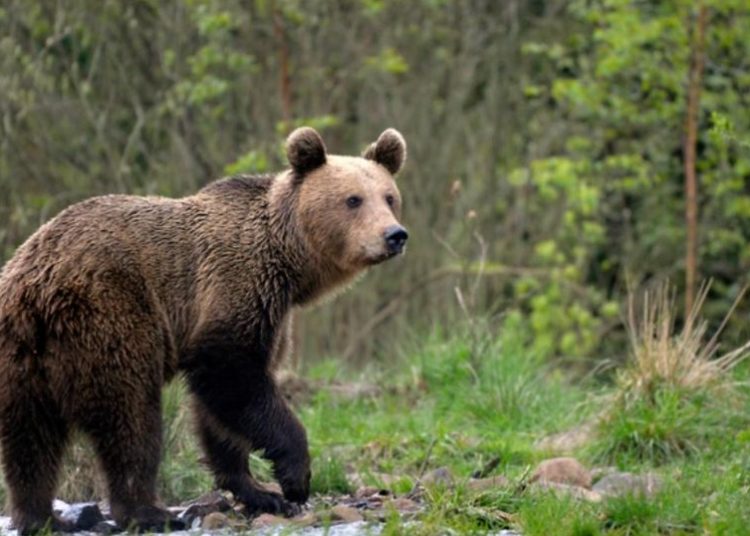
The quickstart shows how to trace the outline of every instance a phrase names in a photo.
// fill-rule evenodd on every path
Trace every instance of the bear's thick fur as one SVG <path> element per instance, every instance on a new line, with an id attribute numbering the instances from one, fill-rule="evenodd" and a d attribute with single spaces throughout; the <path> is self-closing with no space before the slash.
<path id="1" fill-rule="evenodd" d="M 30 237 L 0 273 L 0 442 L 13 522 L 22 534 L 45 527 L 66 531 L 72 528 L 51 513 L 61 458 L 72 430 L 80 430 L 92 440 L 107 481 L 112 515 L 122 525 L 157 529 L 170 521 L 168 512 L 159 505 L 155 486 L 161 446 L 160 394 L 163 384 L 179 373 L 185 376 L 194 400 L 198 433 L 218 487 L 229 490 L 252 512 L 291 512 L 309 497 L 310 463 L 305 430 L 279 395 L 272 376 L 285 346 L 292 308 L 309 303 L 351 280 L 365 269 L 401 252 L 407 234 L 398 222 L 401 200 L 393 178 L 407 157 L 401 134 L 387 129 L 362 157 L 329 156 L 317 131 L 302 127 L 288 136 L 287 153 L 292 168 L 274 176 L 238 176 L 216 181 L 192 196 L 180 199 L 116 195 L 93 198 L 69 207 Z M 247 468 L 250 449 L 261 449 L 272 463 L 284 497 L 259 488 Z"/>

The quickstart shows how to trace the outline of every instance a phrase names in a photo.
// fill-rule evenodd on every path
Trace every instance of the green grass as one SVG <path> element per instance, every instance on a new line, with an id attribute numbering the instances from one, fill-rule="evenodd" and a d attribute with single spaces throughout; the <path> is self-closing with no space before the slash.
<path id="1" fill-rule="evenodd" d="M 718 332 L 709 337 L 707 323 L 700 320 L 699 313 L 708 292 L 708 286 L 703 287 L 693 310 L 679 331 L 675 330 L 674 294 L 665 286 L 652 293 L 646 293 L 639 308 L 632 297 L 629 305 L 630 359 L 617 374 L 615 390 L 602 402 L 606 409 L 599 420 L 598 441 L 591 446 L 594 457 L 605 462 L 615 463 L 639 460 L 661 465 L 679 457 L 700 455 L 718 438 L 726 442 L 726 435 L 750 427 L 750 413 L 748 409 L 747 384 L 740 381 L 748 354 L 748 345 L 723 353 L 719 353 Z"/>
<path id="2" fill-rule="evenodd" d="M 509 527 L 527 534 L 746 534 L 750 518 L 750 412 L 745 384 L 748 374 L 746 365 L 727 373 L 731 390 L 677 388 L 666 384 L 653 390 L 651 397 L 624 396 L 618 384 L 608 390 L 596 384 L 578 381 L 535 360 L 507 333 L 486 345 L 481 355 L 474 355 L 467 337 L 448 337 L 437 333 L 409 352 L 405 352 L 397 368 L 351 376 L 352 380 L 376 382 L 385 392 L 381 397 L 356 401 L 342 400 L 322 392 L 301 410 L 315 457 L 335 456 L 336 462 L 331 488 L 317 487 L 323 493 L 341 490 L 341 466 L 350 474 L 392 474 L 415 482 L 421 474 L 437 467 L 449 467 L 459 482 L 456 487 L 429 489 L 419 527 L 408 526 L 409 533 L 435 534 L 449 528 L 460 533 L 482 533 Z M 620 469 L 635 472 L 655 471 L 666 480 L 663 489 L 653 497 L 628 496 L 591 504 L 523 487 L 523 479 L 536 464 L 549 455 L 534 448 L 535 440 L 591 419 L 598 419 L 597 436 L 575 455 L 588 466 L 615 463 Z M 495 456 L 501 460 L 494 474 L 503 474 L 520 484 L 509 489 L 472 496 L 461 484 Z M 392 518 L 387 529 L 395 534 L 407 530 Z M 338 380 L 345 378 L 340 366 L 334 372 Z"/>
<path id="3" fill-rule="evenodd" d="M 497 334 L 487 330 L 479 342 L 475 333 L 448 335 L 439 331 L 409 344 L 392 365 L 358 372 L 348 371 L 337 360 L 321 361 L 303 374 L 317 382 L 364 382 L 377 385 L 382 394 L 351 399 L 323 388 L 296 409 L 308 431 L 313 463 L 312 491 L 319 496 L 343 494 L 356 490 L 358 476 L 364 484 L 389 487 L 399 494 L 411 492 L 420 478 L 435 468 L 448 467 L 456 479 L 455 486 L 426 486 L 423 497 L 425 507 L 416 524 L 390 513 L 383 534 L 482 534 L 505 528 L 517 529 L 525 535 L 746 534 L 750 521 L 750 410 L 748 399 L 750 368 L 746 362 L 726 372 L 723 381 L 695 388 L 652 380 L 647 394 L 629 388 L 639 382 L 617 380 L 608 386 L 584 380 L 543 363 L 527 351 L 528 343 L 508 324 Z M 592 504 L 536 490 L 525 483 L 537 463 L 553 454 L 534 447 L 538 439 L 586 422 L 597 422 L 595 438 L 574 454 L 587 466 L 611 464 L 630 472 L 656 471 L 666 483 L 654 497 L 628 496 Z M 160 476 L 160 494 L 172 505 L 202 494 L 212 487 L 212 479 L 200 462 L 201 453 L 194 438 L 184 386 L 178 382 L 166 389 L 163 401 L 165 420 L 165 453 Z M 82 447 L 72 453 L 63 484 L 67 501 L 99 494 L 93 483 L 90 451 Z M 510 487 L 471 493 L 466 485 L 472 475 L 493 460 L 499 461 L 490 474 L 503 474 L 511 480 Z M 250 466 L 263 478 L 271 478 L 270 466 L 255 453 Z"/>

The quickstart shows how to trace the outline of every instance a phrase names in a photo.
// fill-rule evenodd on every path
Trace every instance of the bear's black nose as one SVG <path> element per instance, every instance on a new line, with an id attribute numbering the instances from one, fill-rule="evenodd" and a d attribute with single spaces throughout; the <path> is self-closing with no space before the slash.
<path id="1" fill-rule="evenodd" d="M 385 240 L 389 253 L 397 254 L 401 252 L 405 243 L 408 238 L 407 230 L 399 225 L 394 225 L 385 230 Z"/>

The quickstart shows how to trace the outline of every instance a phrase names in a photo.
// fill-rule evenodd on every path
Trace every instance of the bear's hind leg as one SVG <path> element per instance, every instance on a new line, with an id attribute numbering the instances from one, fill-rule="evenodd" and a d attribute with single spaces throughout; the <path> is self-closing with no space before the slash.
<path id="1" fill-rule="evenodd" d="M 68 426 L 56 409 L 56 404 L 46 396 L 31 389 L 17 389 L 12 399 L 6 401 L 0 412 L 0 442 L 2 446 L 2 458 L 6 482 L 9 493 L 12 522 L 20 534 L 30 534 L 49 529 L 55 532 L 74 530 L 74 525 L 54 516 L 52 508 L 62 456 L 68 441 Z"/>
<path id="2" fill-rule="evenodd" d="M 144 531 L 162 531 L 167 527 L 174 529 L 183 528 L 166 510 L 157 506 L 156 481 L 161 450 L 161 423 L 160 386 L 158 381 L 147 387 L 139 386 L 144 391 L 127 390 L 128 382 L 122 382 L 112 388 L 106 397 L 101 397 L 96 411 L 91 413 L 84 425 L 84 430 L 92 439 L 107 481 L 112 518 L 123 528 Z"/>

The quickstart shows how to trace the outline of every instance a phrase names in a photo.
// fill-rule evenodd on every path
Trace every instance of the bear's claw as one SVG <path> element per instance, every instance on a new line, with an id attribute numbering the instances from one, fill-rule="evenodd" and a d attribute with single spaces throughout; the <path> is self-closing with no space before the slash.
<path id="1" fill-rule="evenodd" d="M 263 513 L 278 514 L 288 517 L 292 517 L 300 513 L 302 509 L 300 505 L 287 501 L 278 493 L 257 489 L 247 490 L 237 499 L 244 505 L 246 514 L 252 517 Z"/>
<path id="2" fill-rule="evenodd" d="M 117 522 L 120 527 L 126 530 L 140 533 L 145 532 L 164 532 L 168 531 L 184 530 L 186 526 L 185 522 L 172 516 L 169 511 L 153 506 L 143 506 L 138 508 L 129 516 L 127 516 L 127 522 Z"/>

